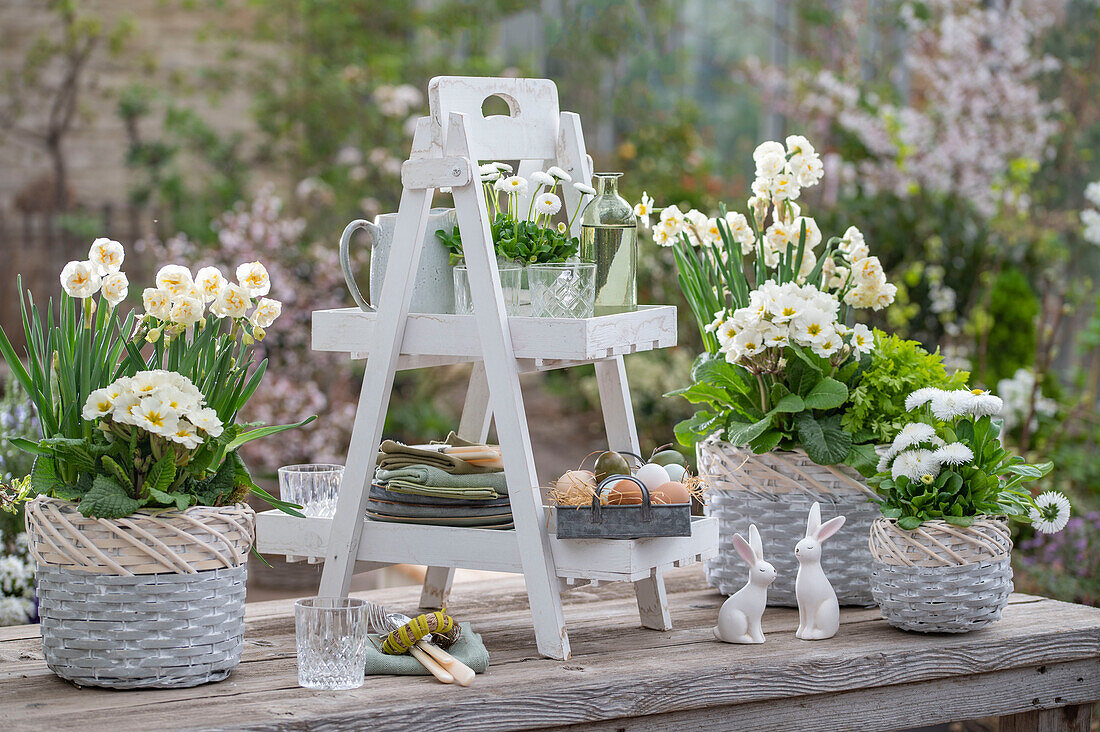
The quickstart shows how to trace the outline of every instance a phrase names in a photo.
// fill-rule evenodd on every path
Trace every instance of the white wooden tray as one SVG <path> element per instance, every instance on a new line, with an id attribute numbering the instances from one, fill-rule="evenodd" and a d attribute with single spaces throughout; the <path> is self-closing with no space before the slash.
<path id="1" fill-rule="evenodd" d="M 508 322 L 514 354 L 517 358 L 585 362 L 676 345 L 676 307 L 667 305 L 642 305 L 637 311 L 580 319 L 509 317 Z M 484 358 L 474 315 L 432 314 L 409 313 L 400 354 L 406 356 L 442 357 L 441 360 L 456 362 Z M 376 347 L 375 332 L 378 314 L 354 308 L 340 308 L 313 312 L 312 346 L 314 350 L 369 355 L 372 347 Z"/>
<path id="2" fill-rule="evenodd" d="M 381 565 L 406 564 L 512 572 L 522 571 L 515 531 L 378 522 L 366 520 L 356 559 Z M 550 539 L 557 575 L 565 580 L 636 581 L 650 576 L 654 569 L 663 570 L 712 558 L 717 555 L 718 537 L 717 518 L 693 517 L 692 536 L 649 538 L 628 540 L 584 539 L 557 539 L 552 522 Z M 260 553 L 281 554 L 293 559 L 322 560 L 326 556 L 332 521 L 327 518 L 296 518 L 274 509 L 257 515 L 257 548 Z"/>

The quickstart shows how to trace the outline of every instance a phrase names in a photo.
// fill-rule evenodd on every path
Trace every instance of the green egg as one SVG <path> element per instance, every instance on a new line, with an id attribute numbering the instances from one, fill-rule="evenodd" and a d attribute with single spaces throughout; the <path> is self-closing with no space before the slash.
<path id="1" fill-rule="evenodd" d="M 685 466 L 685 460 L 680 452 L 672 449 L 668 449 L 659 452 L 653 455 L 649 462 L 665 466 L 673 464 Z"/>
<path id="2" fill-rule="evenodd" d="M 609 451 L 601 454 L 598 458 L 595 465 L 595 476 L 598 485 L 609 476 L 616 475 L 631 475 L 632 472 L 627 461 L 620 453 Z"/>

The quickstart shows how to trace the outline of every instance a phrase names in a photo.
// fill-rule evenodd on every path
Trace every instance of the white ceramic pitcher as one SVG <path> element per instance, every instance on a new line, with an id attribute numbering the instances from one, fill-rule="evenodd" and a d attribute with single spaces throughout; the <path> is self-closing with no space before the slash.
<path id="1" fill-rule="evenodd" d="M 416 273 L 410 311 L 420 313 L 454 313 L 453 275 L 448 252 L 436 236 L 436 230 L 452 231 L 456 221 L 454 208 L 432 208 L 429 214 L 419 263 Z M 395 212 L 378 215 L 373 223 L 360 219 L 349 223 L 342 234 L 340 242 L 340 263 L 348 289 L 356 303 L 363 310 L 372 312 L 376 309 L 362 297 L 352 270 L 350 258 L 350 239 L 357 229 L 367 230 L 371 243 L 369 294 L 371 303 L 378 302 L 389 256 L 394 247 L 394 232 L 398 216 Z"/>

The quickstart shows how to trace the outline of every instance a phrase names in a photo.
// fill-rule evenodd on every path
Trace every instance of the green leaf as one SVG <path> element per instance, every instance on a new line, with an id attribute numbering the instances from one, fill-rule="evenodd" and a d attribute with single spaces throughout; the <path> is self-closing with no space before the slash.
<path id="1" fill-rule="evenodd" d="M 922 519 L 912 516 L 906 516 L 899 519 L 897 524 L 901 529 L 911 530 L 915 529 L 923 523 Z"/>
<path id="2" fill-rule="evenodd" d="M 840 425 L 840 416 L 832 416 L 816 420 L 809 412 L 803 412 L 794 417 L 799 439 L 808 456 L 816 463 L 823 465 L 829 465 L 841 462 L 846 458 L 851 450 L 851 437 Z"/>
<path id="3" fill-rule="evenodd" d="M 754 423 L 733 422 L 727 428 L 727 440 L 732 444 L 740 446 L 745 445 L 762 434 L 772 424 L 772 418 L 769 416 L 766 417 Z"/>
<path id="4" fill-rule="evenodd" d="M 123 487 L 111 477 L 104 475 L 100 475 L 95 478 L 92 488 L 85 494 L 78 507 L 79 511 L 85 516 L 97 518 L 122 518 L 135 512 L 141 506 L 140 502 L 128 495 Z"/>
<path id="5" fill-rule="evenodd" d="M 773 429 L 765 432 L 750 442 L 749 445 L 755 454 L 762 454 L 773 450 L 783 438 L 783 432 Z"/>
<path id="6" fill-rule="evenodd" d="M 233 452 L 246 443 L 285 431 L 306 425 L 316 420 L 316 415 L 313 415 L 297 423 L 284 425 L 276 425 L 258 428 L 242 434 L 237 437 L 226 446 L 227 452 Z"/>
<path id="7" fill-rule="evenodd" d="M 45 456 L 39 456 L 34 462 L 30 476 L 32 489 L 39 495 L 52 496 L 55 489 L 64 485 L 56 473 L 56 468 L 53 459 Z"/>
<path id="8" fill-rule="evenodd" d="M 772 409 L 770 413 L 797 413 L 802 411 L 806 408 L 806 404 L 802 398 L 796 394 L 791 393 L 781 398 Z"/>
<path id="9" fill-rule="evenodd" d="M 720 418 L 707 411 L 700 411 L 690 418 L 677 423 L 674 428 L 674 433 L 679 443 L 684 446 L 691 447 L 720 429 L 721 425 Z"/>
<path id="10" fill-rule="evenodd" d="M 133 489 L 133 483 L 129 474 L 110 456 L 102 456 L 101 461 L 104 469 L 122 486 L 129 491 Z"/>
<path id="11" fill-rule="evenodd" d="M 24 452 L 38 456 L 43 456 L 52 457 L 54 453 L 50 450 L 40 444 L 24 438 L 14 437 L 7 440 L 17 448 Z"/>
<path id="12" fill-rule="evenodd" d="M 830 377 L 825 377 L 814 386 L 804 397 L 806 408 L 821 410 L 833 409 L 841 406 L 848 399 L 848 389 L 844 384 Z"/>
<path id="13" fill-rule="evenodd" d="M 176 477 L 177 469 L 174 459 L 174 452 L 169 452 L 153 465 L 146 476 L 142 489 L 152 495 L 154 491 L 159 493 L 166 494 Z"/>
<path id="14" fill-rule="evenodd" d="M 873 445 L 867 444 L 857 444 L 852 446 L 851 450 L 844 462 L 865 477 L 869 477 L 877 473 L 878 455 Z"/>
<path id="15" fill-rule="evenodd" d="M 961 516 L 951 515 L 944 518 L 945 521 L 950 524 L 962 527 L 970 527 L 974 522 L 976 517 L 970 516 Z"/>

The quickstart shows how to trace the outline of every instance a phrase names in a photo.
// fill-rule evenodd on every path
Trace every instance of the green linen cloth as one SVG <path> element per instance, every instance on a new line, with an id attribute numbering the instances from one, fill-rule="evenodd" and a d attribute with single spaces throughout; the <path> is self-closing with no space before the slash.
<path id="1" fill-rule="evenodd" d="M 453 474 L 432 465 L 418 464 L 394 469 L 376 469 L 375 482 L 389 485 L 394 480 L 407 484 L 416 484 L 438 488 L 488 488 L 502 494 L 507 492 L 506 479 L 504 473 L 498 469 L 496 472 L 472 474 Z"/>
<path id="2" fill-rule="evenodd" d="M 494 489 L 485 487 L 481 488 L 457 488 L 426 486 L 416 483 L 412 483 L 400 480 L 394 480 L 384 484 L 388 490 L 395 493 L 405 493 L 414 495 L 444 498 L 483 499 L 491 500 L 501 497 Z"/>
<path id="3" fill-rule="evenodd" d="M 429 673 L 411 654 L 397 655 L 384 654 L 381 650 L 382 636 L 371 634 L 367 650 L 366 675 L 428 675 Z M 462 630 L 461 636 L 455 644 L 446 650 L 453 656 L 464 663 L 477 673 L 485 673 L 489 664 L 489 654 L 480 636 L 472 631 L 469 623 L 459 623 Z"/>
<path id="4" fill-rule="evenodd" d="M 475 465 L 453 455 L 448 455 L 434 450 L 412 447 L 390 440 L 386 440 L 381 443 L 376 465 L 383 470 L 392 470 L 412 466 L 426 465 L 435 467 L 450 474 L 482 474 L 499 472 L 500 468 Z"/>

